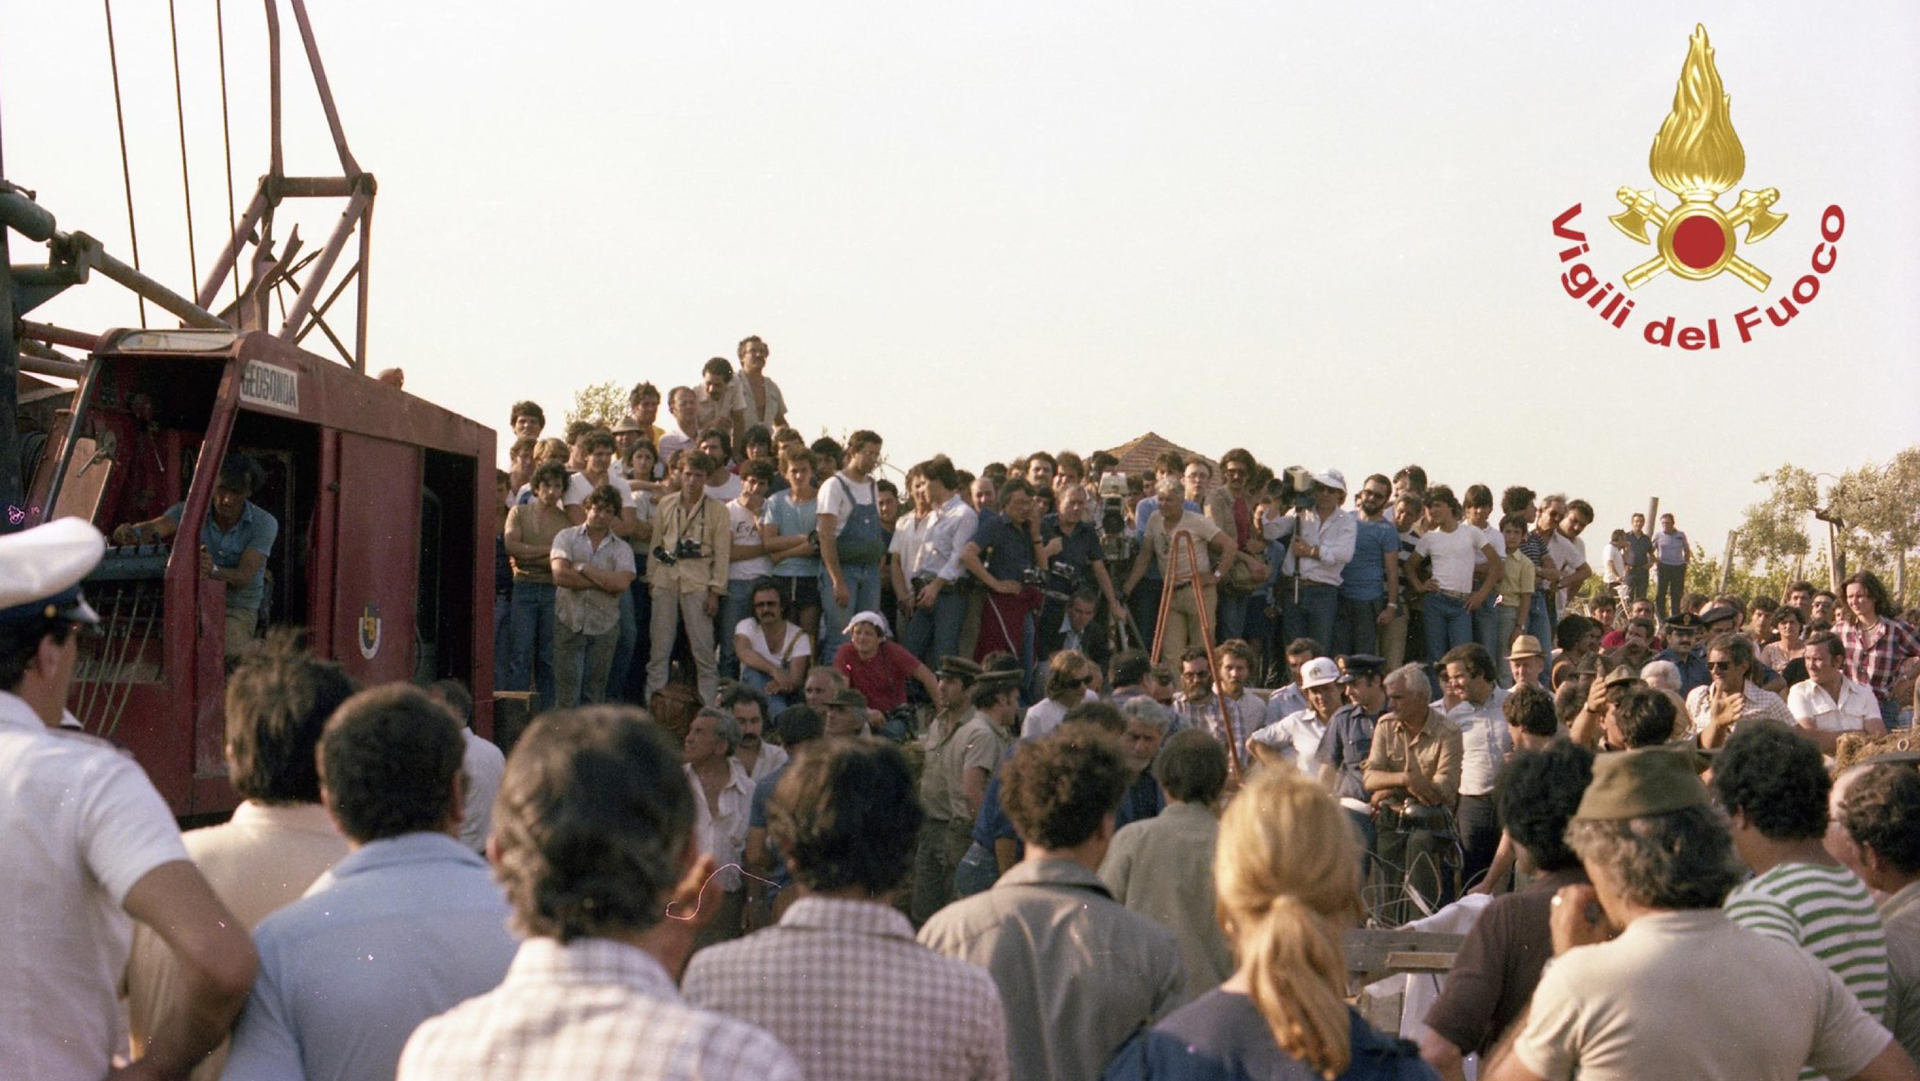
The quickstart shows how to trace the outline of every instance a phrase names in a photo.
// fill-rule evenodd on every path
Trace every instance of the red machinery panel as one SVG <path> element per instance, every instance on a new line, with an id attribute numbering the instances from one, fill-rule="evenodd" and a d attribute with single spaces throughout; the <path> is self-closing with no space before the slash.
<path id="1" fill-rule="evenodd" d="M 331 494 L 335 509 L 333 596 L 330 653 L 347 671 L 366 684 L 411 680 L 414 674 L 422 460 L 418 447 L 343 431 L 338 438 L 337 492 Z"/>

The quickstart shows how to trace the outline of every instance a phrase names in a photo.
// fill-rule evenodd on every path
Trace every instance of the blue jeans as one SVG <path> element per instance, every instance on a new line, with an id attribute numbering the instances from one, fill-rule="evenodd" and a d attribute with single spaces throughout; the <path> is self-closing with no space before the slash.
<path id="1" fill-rule="evenodd" d="M 538 690 L 540 711 L 551 709 L 556 705 L 553 648 L 555 629 L 555 587 L 550 583 L 516 582 L 513 594 L 510 622 L 511 649 L 508 690 Z"/>
<path id="2" fill-rule="evenodd" d="M 930 667 L 935 668 L 947 657 L 956 655 L 966 609 L 966 602 L 951 585 L 940 592 L 933 609 L 916 607 L 904 631 L 903 646 Z"/>
<path id="3" fill-rule="evenodd" d="M 1222 589 L 1217 591 L 1215 630 L 1215 641 L 1220 642 L 1244 637 L 1247 610 L 1251 600 L 1250 595 L 1245 593 L 1233 593 Z"/>
<path id="4" fill-rule="evenodd" d="M 767 691 L 770 681 L 768 676 L 756 669 L 742 665 L 739 669 L 739 678 L 741 682 L 767 696 L 769 717 L 776 716 L 790 705 L 799 703 L 789 701 L 784 695 L 772 694 Z"/>
<path id="5" fill-rule="evenodd" d="M 1552 618 L 1546 596 L 1536 591 L 1530 600 L 1527 621 L 1527 632 L 1539 639 L 1543 653 L 1550 657 L 1554 648 L 1553 625 Z"/>
<path id="6" fill-rule="evenodd" d="M 1377 619 L 1385 605 L 1384 596 L 1365 601 L 1340 596 L 1330 648 L 1333 656 L 1360 654 L 1378 654 L 1379 625 Z"/>
<path id="7" fill-rule="evenodd" d="M 1483 602 L 1480 608 L 1471 613 L 1472 639 L 1484 647 L 1495 662 L 1496 676 L 1499 670 L 1499 660 L 1505 651 L 1501 646 L 1503 641 L 1500 637 L 1499 622 L 1501 606 L 1497 602 L 1497 595 L 1490 594 Z"/>
<path id="8" fill-rule="evenodd" d="M 1471 614 L 1462 600 L 1435 591 L 1426 594 L 1423 600 L 1425 633 L 1429 662 L 1437 667 L 1442 656 L 1454 646 L 1466 644 L 1472 641 L 1473 629 Z"/>
<path id="9" fill-rule="evenodd" d="M 818 579 L 823 614 L 822 647 L 816 654 L 816 662 L 830 665 L 839 646 L 848 640 L 843 631 L 854 614 L 864 611 L 880 612 L 880 563 L 866 564 L 842 564 L 842 573 L 850 592 L 849 605 L 843 608 L 835 603 L 831 578 L 823 569 Z"/>
<path id="10" fill-rule="evenodd" d="M 509 689 L 510 659 L 512 655 L 510 628 L 511 589 L 504 591 L 496 592 L 493 617 L 494 629 L 494 654 L 493 681 L 495 689 Z"/>
<path id="11" fill-rule="evenodd" d="M 975 839 L 956 869 L 953 886 L 955 898 L 969 897 L 992 887 L 999 877 L 996 855 Z"/>
<path id="12" fill-rule="evenodd" d="M 741 621 L 751 617 L 751 591 L 755 579 L 729 580 L 727 596 L 722 600 L 716 636 L 719 653 L 719 674 L 721 679 L 739 679 L 743 670 L 735 653 L 734 629 Z"/>
<path id="13" fill-rule="evenodd" d="M 1298 581 L 1298 601 L 1294 599 L 1295 582 L 1283 580 L 1274 588 L 1283 592 L 1282 617 L 1283 646 L 1298 638 L 1308 638 L 1319 644 L 1322 653 L 1330 649 L 1339 603 L 1338 586 L 1302 580 Z"/>
<path id="14" fill-rule="evenodd" d="M 633 596 L 631 588 L 621 594 L 619 600 L 619 624 L 604 697 L 604 701 L 624 701 L 638 635 L 638 626 Z"/>

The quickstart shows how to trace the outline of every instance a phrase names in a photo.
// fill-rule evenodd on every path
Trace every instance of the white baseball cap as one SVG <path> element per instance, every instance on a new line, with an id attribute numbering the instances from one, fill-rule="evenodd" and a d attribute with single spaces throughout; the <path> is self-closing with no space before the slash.
<path id="1" fill-rule="evenodd" d="M 1336 469 L 1328 469 L 1323 472 L 1314 475 L 1312 479 L 1315 483 L 1344 493 L 1348 488 L 1342 472 Z"/>
<path id="2" fill-rule="evenodd" d="M 855 626 L 865 623 L 873 625 L 883 638 L 892 638 L 890 627 L 885 618 L 877 612 L 869 611 L 862 611 L 853 616 L 841 634 L 850 635 Z"/>
<path id="3" fill-rule="evenodd" d="M 1304 664 L 1301 669 L 1300 681 L 1303 690 L 1338 682 L 1341 675 L 1338 665 L 1332 659 L 1325 657 L 1316 657 Z"/>

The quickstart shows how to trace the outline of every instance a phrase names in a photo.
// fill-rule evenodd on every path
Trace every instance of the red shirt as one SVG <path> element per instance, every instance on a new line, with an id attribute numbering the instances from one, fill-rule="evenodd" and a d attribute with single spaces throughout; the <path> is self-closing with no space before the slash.
<path id="1" fill-rule="evenodd" d="M 893 641 L 882 641 L 879 649 L 871 659 L 862 659 L 851 641 L 841 645 L 833 660 L 834 667 L 846 675 L 851 687 L 865 694 L 869 708 L 885 713 L 906 704 L 906 684 L 920 663 L 912 653 Z"/>

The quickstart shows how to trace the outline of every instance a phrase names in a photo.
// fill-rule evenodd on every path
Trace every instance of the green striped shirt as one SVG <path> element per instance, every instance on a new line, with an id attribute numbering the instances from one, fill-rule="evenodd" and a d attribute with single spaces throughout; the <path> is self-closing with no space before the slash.
<path id="1" fill-rule="evenodd" d="M 1883 925 L 1869 890 L 1856 874 L 1844 867 L 1789 862 L 1778 865 L 1737 887 L 1723 905 L 1729 918 L 1748 929 L 1801 946 L 1839 976 L 1869 1015 L 1884 1023 L 1889 983 L 1889 965 Z M 1809 1070 L 1801 1073 L 1802 1079 L 1819 1076 Z"/>

